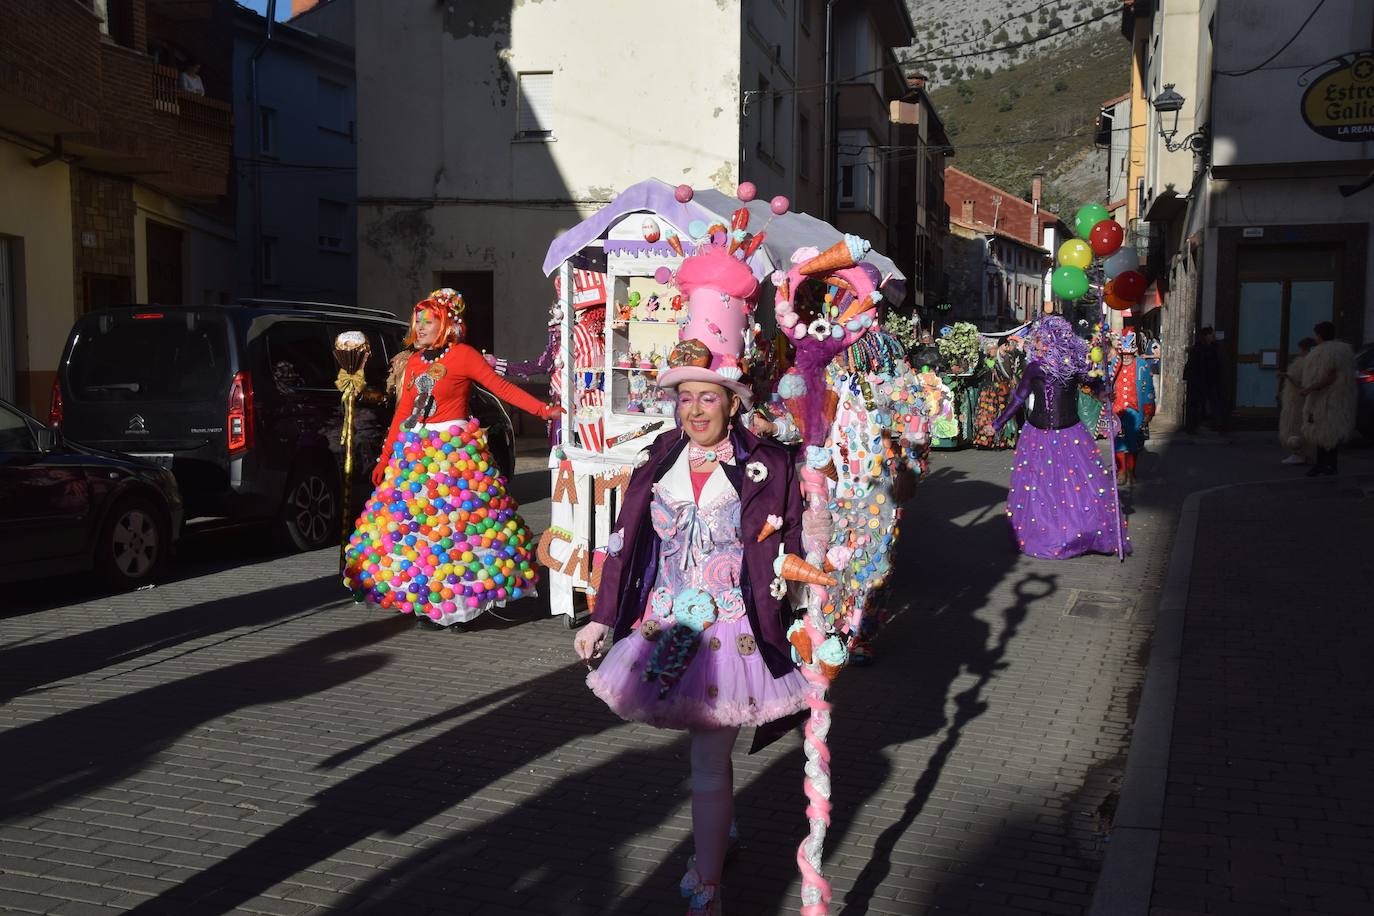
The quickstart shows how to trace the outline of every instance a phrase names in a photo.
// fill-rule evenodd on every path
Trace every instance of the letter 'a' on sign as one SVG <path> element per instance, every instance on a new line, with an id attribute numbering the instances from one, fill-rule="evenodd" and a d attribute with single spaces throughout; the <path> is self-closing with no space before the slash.
<path id="1" fill-rule="evenodd" d="M 1303 94 L 1301 105 L 1302 115 L 1310 129 L 1328 139 L 1344 142 L 1368 142 L 1374 139 L 1374 51 L 1365 51 L 1334 59 L 1337 65 L 1312 81 Z"/>

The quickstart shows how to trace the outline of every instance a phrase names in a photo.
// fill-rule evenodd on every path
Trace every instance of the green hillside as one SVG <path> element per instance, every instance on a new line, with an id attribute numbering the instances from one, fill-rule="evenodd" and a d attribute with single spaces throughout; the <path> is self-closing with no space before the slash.
<path id="1" fill-rule="evenodd" d="M 1106 193 L 1105 155 L 1093 149 L 1093 132 L 1100 103 L 1125 93 L 1129 87 L 1130 46 L 1114 28 L 1087 31 L 1072 44 L 1029 57 L 1009 67 L 942 85 L 932 77 L 931 96 L 956 148 L 953 166 L 1017 195 L 1028 196 L 1032 175 L 1038 171 L 1045 174 L 1047 207 L 1056 205 L 1066 214 L 1085 200 L 1102 200 Z"/>

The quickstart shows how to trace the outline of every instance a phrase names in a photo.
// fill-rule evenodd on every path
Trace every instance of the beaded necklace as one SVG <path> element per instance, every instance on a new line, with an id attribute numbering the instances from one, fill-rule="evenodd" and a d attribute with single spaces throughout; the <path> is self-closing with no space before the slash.
<path id="1" fill-rule="evenodd" d="M 419 355 L 421 362 L 427 365 L 431 364 L 442 358 L 446 354 L 452 345 L 448 344 L 441 349 L 430 349 L 419 351 Z"/>

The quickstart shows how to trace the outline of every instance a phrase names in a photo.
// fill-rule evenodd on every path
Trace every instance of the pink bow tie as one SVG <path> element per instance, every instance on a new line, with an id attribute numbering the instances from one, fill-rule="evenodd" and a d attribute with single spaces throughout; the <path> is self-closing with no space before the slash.
<path id="1" fill-rule="evenodd" d="M 708 448 L 691 443 L 688 447 L 689 468 L 693 471 L 713 470 L 717 464 L 731 460 L 733 456 L 733 445 L 728 437 L 713 447 Z"/>

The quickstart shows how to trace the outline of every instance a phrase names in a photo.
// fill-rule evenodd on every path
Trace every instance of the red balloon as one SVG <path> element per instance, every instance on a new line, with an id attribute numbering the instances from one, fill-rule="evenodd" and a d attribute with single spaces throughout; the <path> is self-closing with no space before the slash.
<path id="1" fill-rule="evenodd" d="M 1093 226 L 1090 232 L 1088 241 L 1095 254 L 1100 257 L 1106 257 L 1114 253 L 1122 246 L 1124 239 L 1124 232 L 1121 226 L 1115 220 L 1107 219 L 1099 222 Z"/>
<path id="2" fill-rule="evenodd" d="M 1123 298 L 1115 289 L 1115 280 L 1108 280 L 1104 288 L 1104 301 L 1107 306 L 1113 310 L 1124 311 L 1130 308 L 1135 302 Z"/>
<path id="3" fill-rule="evenodd" d="M 1118 275 L 1113 281 L 1112 287 L 1114 291 L 1120 298 L 1133 302 L 1138 302 L 1143 297 L 1147 284 L 1145 277 L 1139 271 L 1127 270 Z"/>

